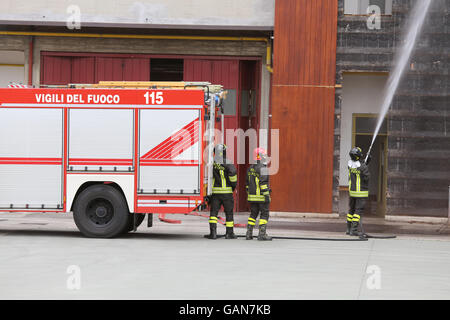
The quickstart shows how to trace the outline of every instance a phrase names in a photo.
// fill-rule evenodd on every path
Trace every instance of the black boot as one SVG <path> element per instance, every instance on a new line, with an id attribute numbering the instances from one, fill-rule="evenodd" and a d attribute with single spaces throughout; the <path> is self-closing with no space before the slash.
<path id="1" fill-rule="evenodd" d="M 226 230 L 225 239 L 237 239 L 237 236 L 234 234 L 233 227 L 226 227 Z"/>
<path id="2" fill-rule="evenodd" d="M 359 222 L 355 221 L 353 221 L 351 225 L 350 234 L 350 236 L 360 236 L 359 232 L 358 231 Z"/>
<path id="3" fill-rule="evenodd" d="M 265 223 L 264 225 L 260 225 L 259 228 L 258 240 L 263 241 L 271 241 L 272 239 L 272 237 L 268 236 L 266 233 L 266 229 L 267 225 Z"/>
<path id="4" fill-rule="evenodd" d="M 249 224 L 247 226 L 246 240 L 252 240 L 253 238 L 253 230 L 254 226 Z"/>
<path id="5" fill-rule="evenodd" d="M 347 221 L 347 224 L 346 235 L 350 235 L 352 222 L 351 221 Z"/>
<path id="6" fill-rule="evenodd" d="M 210 223 L 210 234 L 208 235 L 204 235 L 205 238 L 210 239 L 217 239 L 217 224 L 215 223 Z"/>

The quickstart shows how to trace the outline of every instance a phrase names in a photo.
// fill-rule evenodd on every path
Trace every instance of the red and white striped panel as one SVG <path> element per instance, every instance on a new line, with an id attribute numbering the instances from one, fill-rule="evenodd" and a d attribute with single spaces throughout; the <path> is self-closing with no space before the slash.
<path id="1" fill-rule="evenodd" d="M 138 193 L 151 195 L 162 194 L 179 195 L 186 198 L 200 194 L 200 179 L 201 171 L 199 167 L 201 163 L 201 130 L 202 126 L 200 110 L 140 110 L 139 157 L 139 168 Z"/>
<path id="2" fill-rule="evenodd" d="M 195 144 L 198 143 L 199 137 L 199 118 L 197 118 L 167 138 L 149 151 L 140 158 L 140 164 L 145 166 L 148 165 L 183 165 L 198 166 L 198 160 L 176 160 L 176 158 Z"/>
<path id="3" fill-rule="evenodd" d="M 26 85 L 18 84 L 12 84 L 8 85 L 8 88 L 30 88 Z"/>

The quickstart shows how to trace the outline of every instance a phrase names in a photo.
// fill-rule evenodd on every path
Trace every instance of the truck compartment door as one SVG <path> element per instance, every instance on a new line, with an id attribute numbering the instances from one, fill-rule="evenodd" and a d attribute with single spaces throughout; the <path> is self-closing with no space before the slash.
<path id="1" fill-rule="evenodd" d="M 117 109 L 71 109 L 69 113 L 69 160 L 68 171 L 81 171 L 124 172 L 133 171 L 133 131 L 134 125 L 133 114 L 133 110 Z"/>
<path id="2" fill-rule="evenodd" d="M 139 182 L 138 193 L 143 194 L 200 194 L 201 160 L 201 134 L 202 122 L 200 110 L 166 110 L 154 109 L 152 110 L 140 110 L 139 157 Z"/>
<path id="3" fill-rule="evenodd" d="M 0 208 L 23 209 L 63 209 L 62 192 L 63 166 L 63 114 L 62 109 L 0 108 Z"/>

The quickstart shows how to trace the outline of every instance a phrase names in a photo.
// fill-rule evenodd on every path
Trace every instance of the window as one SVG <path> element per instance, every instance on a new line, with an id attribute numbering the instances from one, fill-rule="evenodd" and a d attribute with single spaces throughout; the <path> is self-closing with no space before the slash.
<path id="1" fill-rule="evenodd" d="M 232 116 L 236 115 L 236 110 L 237 94 L 236 89 L 226 89 L 227 93 L 226 97 L 223 102 L 223 107 L 224 115 L 228 115 Z"/>
<path id="2" fill-rule="evenodd" d="M 150 81 L 183 81 L 184 61 L 183 59 L 167 59 L 153 58 L 150 62 Z"/>
<path id="3" fill-rule="evenodd" d="M 379 7 L 382 15 L 392 15 L 392 0 L 345 0 L 344 5 L 344 14 L 357 15 L 363 15 L 367 14 L 367 10 L 369 6 L 375 5 Z"/>

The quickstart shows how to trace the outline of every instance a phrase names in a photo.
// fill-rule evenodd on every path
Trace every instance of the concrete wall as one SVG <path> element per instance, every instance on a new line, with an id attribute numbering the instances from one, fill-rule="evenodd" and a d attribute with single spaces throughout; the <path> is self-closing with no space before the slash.
<path id="1" fill-rule="evenodd" d="M 75 10 L 79 10 L 81 21 L 81 27 L 86 26 L 139 27 L 159 27 L 180 26 L 200 28 L 208 28 L 219 26 L 226 28 L 263 29 L 272 29 L 274 24 L 274 6 L 275 0 L 229 0 L 225 1 L 215 0 L 148 0 L 144 1 L 126 0 L 84 0 L 72 1 L 50 0 L 35 0 L 31 1 L 0 1 L 0 20 L 24 24 L 66 25 L 66 21 L 76 17 L 78 12 L 71 11 L 70 5 L 76 5 Z"/>
<path id="2" fill-rule="evenodd" d="M 10 84 L 26 84 L 25 81 L 25 71 L 23 66 L 10 66 L 0 65 L 0 87 L 6 87 Z"/>
<path id="3" fill-rule="evenodd" d="M 21 84 L 25 84 L 25 67 L 24 69 L 25 56 L 23 51 L 0 50 L 0 87 L 7 87 L 11 83 Z"/>

